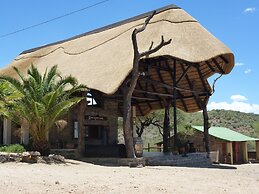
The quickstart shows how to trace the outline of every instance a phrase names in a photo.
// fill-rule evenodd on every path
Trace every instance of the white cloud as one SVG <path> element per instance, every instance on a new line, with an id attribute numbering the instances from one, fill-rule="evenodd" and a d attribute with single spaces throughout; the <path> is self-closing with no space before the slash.
<path id="1" fill-rule="evenodd" d="M 250 69 L 248 69 L 243 72 L 246 74 L 251 73 L 253 71 Z"/>
<path id="2" fill-rule="evenodd" d="M 249 7 L 251 8 L 246 8 L 244 11 L 244 13 L 251 13 L 255 12 L 256 8 L 254 7 Z"/>
<path id="3" fill-rule="evenodd" d="M 212 102 L 208 104 L 208 110 L 216 109 L 220 109 L 229 110 L 238 111 L 248 113 L 252 113 L 259 114 L 259 105 L 257 104 L 251 104 L 243 102 L 233 101 L 235 102 L 229 103 L 225 102 L 221 102 L 217 103 L 218 102 Z"/>
<path id="4" fill-rule="evenodd" d="M 229 98 L 232 100 L 236 102 L 248 101 L 246 100 L 248 99 L 244 96 L 237 94 L 238 95 L 233 95 Z"/>
<path id="5" fill-rule="evenodd" d="M 245 64 L 241 62 L 237 62 L 236 64 L 235 62 L 235 66 L 243 66 Z"/>
<path id="6" fill-rule="evenodd" d="M 212 102 L 208 104 L 208 110 L 219 109 L 230 110 L 243 112 L 248 113 L 252 113 L 259 114 L 259 104 L 250 104 L 246 102 L 242 102 L 248 100 L 245 96 L 239 95 L 233 95 L 230 97 L 232 101 L 231 103 L 225 102 Z"/>

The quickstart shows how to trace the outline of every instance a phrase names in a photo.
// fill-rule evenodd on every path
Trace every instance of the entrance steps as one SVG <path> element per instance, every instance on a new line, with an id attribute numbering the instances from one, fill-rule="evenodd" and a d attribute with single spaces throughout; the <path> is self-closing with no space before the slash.
<path id="1" fill-rule="evenodd" d="M 153 152 L 148 153 L 144 153 L 144 157 L 146 158 L 146 164 L 150 166 L 175 166 L 194 167 L 207 167 L 211 165 L 211 159 L 209 158 L 207 158 L 207 154 L 198 152 L 196 153 L 188 153 L 187 156 L 179 155 L 174 155 L 170 153 L 166 154 L 165 154 L 161 152 Z"/>

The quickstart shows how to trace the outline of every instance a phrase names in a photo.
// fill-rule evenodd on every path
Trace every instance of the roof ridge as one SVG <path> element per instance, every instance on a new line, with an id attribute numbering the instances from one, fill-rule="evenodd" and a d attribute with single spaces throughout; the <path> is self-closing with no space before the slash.
<path id="1" fill-rule="evenodd" d="M 144 18 L 148 16 L 153 12 L 156 11 L 156 14 L 159 13 L 172 9 L 181 9 L 181 8 L 173 4 L 160 8 L 144 13 L 127 19 L 107 25 L 103 27 L 98 28 L 85 33 L 80 34 L 66 39 L 58 41 L 45 45 L 37 47 L 23 51 L 21 54 L 25 54 L 30 53 L 45 47 L 51 46 L 69 41 L 80 38 L 84 36 L 85 36 L 101 32 L 117 27 L 124 24 L 138 20 Z"/>

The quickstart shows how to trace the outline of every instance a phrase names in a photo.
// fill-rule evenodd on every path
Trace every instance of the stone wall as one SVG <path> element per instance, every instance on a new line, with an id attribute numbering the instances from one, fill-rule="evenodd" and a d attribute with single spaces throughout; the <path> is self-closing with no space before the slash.
<path id="1" fill-rule="evenodd" d="M 179 166 L 198 167 L 206 167 L 211 165 L 211 160 L 208 158 L 206 153 L 196 152 L 198 153 L 189 153 L 186 158 L 181 155 L 174 155 L 170 154 L 166 155 L 159 155 L 148 157 L 150 156 L 146 156 L 146 165 L 153 166 Z"/>
<path id="2" fill-rule="evenodd" d="M 98 125 L 105 126 L 105 127 L 107 131 L 108 140 L 108 144 L 116 144 L 118 141 L 118 111 L 118 103 L 114 101 L 105 100 L 103 106 L 103 107 L 88 106 L 86 109 L 85 115 L 86 115 L 85 125 Z M 94 119 L 95 117 L 96 119 L 96 120 Z M 86 119 L 89 118 L 91 119 Z"/>

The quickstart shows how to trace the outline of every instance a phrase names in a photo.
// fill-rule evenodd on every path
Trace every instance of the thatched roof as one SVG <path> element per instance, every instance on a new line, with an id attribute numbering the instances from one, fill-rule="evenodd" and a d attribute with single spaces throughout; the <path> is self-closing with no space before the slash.
<path id="1" fill-rule="evenodd" d="M 70 75 L 76 76 L 80 83 L 86 84 L 89 88 L 100 91 L 109 95 L 114 94 L 119 88 L 132 69 L 133 51 L 131 39 L 132 30 L 137 27 L 142 26 L 146 17 L 152 13 L 148 13 L 81 35 L 69 39 L 26 51 L 22 53 L 9 65 L 0 71 L 1 74 L 16 76 L 11 66 L 15 66 L 25 73 L 26 69 L 33 63 L 42 72 L 51 66 L 57 64 L 58 68 L 62 75 Z M 156 53 L 150 55 L 148 59 L 143 59 L 142 63 L 156 64 L 167 61 L 164 67 L 171 69 L 175 66 L 173 61 L 177 59 L 177 80 L 186 67 L 181 64 L 193 64 L 193 68 L 188 72 L 191 82 L 195 82 L 195 90 L 211 90 L 206 78 L 216 73 L 228 74 L 232 69 L 234 64 L 234 57 L 230 49 L 227 47 L 204 28 L 193 18 L 183 10 L 175 6 L 169 6 L 157 10 L 156 14 L 151 20 L 145 31 L 138 35 L 138 43 L 140 51 L 147 51 L 152 40 L 155 44 L 160 42 L 161 34 L 166 39 L 172 39 L 172 43 L 164 47 Z M 196 111 L 200 109 L 193 98 L 190 97 L 185 99 L 186 105 L 179 99 L 178 107 L 188 112 Z M 170 85 L 172 81 L 170 73 L 161 71 L 162 81 Z M 188 84 L 188 79 L 184 79 L 178 87 L 190 87 Z M 204 83 L 202 83 L 195 67 L 199 66 Z M 161 81 L 161 76 L 157 74 L 152 76 L 154 80 Z M 167 92 L 166 90 L 157 88 L 157 92 Z M 192 96 L 184 92 L 180 95 Z M 185 106 L 190 106 L 190 110 L 186 110 Z M 148 110 L 143 110 L 143 112 L 148 112 Z M 160 108 L 155 106 L 153 108 Z"/>

